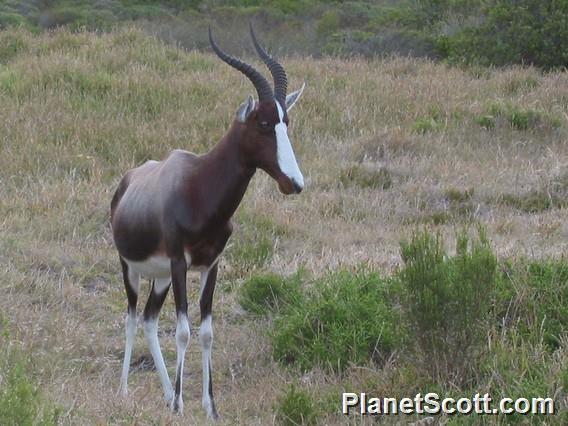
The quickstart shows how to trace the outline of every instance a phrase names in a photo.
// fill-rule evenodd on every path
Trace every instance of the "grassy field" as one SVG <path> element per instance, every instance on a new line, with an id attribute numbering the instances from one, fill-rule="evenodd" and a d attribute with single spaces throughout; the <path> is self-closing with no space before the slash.
<path id="1" fill-rule="evenodd" d="M 319 365 L 305 370 L 273 360 L 270 331 L 275 318 L 249 315 L 238 301 L 244 281 L 266 272 L 289 278 L 301 269 L 301 286 L 315 285 L 331 271 L 356 271 L 363 267 L 389 278 L 403 266 L 399 244 L 417 229 L 436 230 L 453 248 L 457 229 L 476 223 L 484 226 L 500 266 L 522 262 L 564 262 L 568 238 L 568 75 L 564 72 L 544 74 L 532 68 L 462 70 L 424 60 L 401 58 L 373 61 L 284 57 L 292 90 L 306 82 L 304 96 L 291 114 L 290 134 L 307 184 L 301 196 L 284 197 L 266 174 L 257 173 L 236 216 L 236 229 L 220 267 L 219 282 L 213 307 L 215 334 L 213 357 L 216 398 L 222 424 L 272 424 L 279 421 L 283 395 L 292 393 L 291 384 L 313 399 L 319 424 L 372 423 L 376 420 L 338 415 L 341 391 L 368 391 L 380 395 L 408 395 L 433 388 L 451 394 L 465 392 L 466 385 L 426 381 L 419 370 L 421 360 L 400 348 L 386 362 L 349 364 L 338 373 Z M 209 53 L 187 52 L 165 45 L 135 29 L 106 34 L 55 32 L 33 35 L 21 29 L 0 33 L 0 318 L 3 322 L 2 356 L 17 357 L 26 372 L 19 380 L 32 382 L 39 392 L 22 393 L 40 399 L 38 410 L 64 424 L 200 424 L 205 420 L 200 405 L 201 372 L 199 343 L 191 339 L 186 364 L 184 419 L 171 414 L 162 402 L 161 387 L 140 329 L 135 346 L 128 401 L 116 396 L 124 347 L 125 296 L 109 225 L 109 203 L 122 172 L 149 159 L 160 159 L 176 147 L 203 154 L 222 137 L 242 99 L 254 91 L 249 82 Z M 564 315 L 555 349 L 547 348 L 535 319 L 530 337 L 493 328 L 480 340 L 493 351 L 476 389 L 504 389 L 527 394 L 537 390 L 559 399 L 565 398 L 564 383 L 568 384 L 568 341 L 562 328 L 568 321 Z M 172 296 L 168 296 L 160 324 L 161 343 L 169 369 L 175 361 L 175 322 Z M 532 294 L 526 282 L 512 279 L 513 307 L 523 312 L 547 289 Z M 198 329 L 198 276 L 190 273 L 189 298 L 194 329 Z M 554 281 L 561 292 L 539 299 L 542 306 L 568 304 L 565 278 Z M 508 424 L 508 418 L 439 419 L 457 424 Z M 521 424 L 536 423 L 561 424 L 561 417 L 515 420 Z M 386 424 L 414 420 L 385 418 Z"/>

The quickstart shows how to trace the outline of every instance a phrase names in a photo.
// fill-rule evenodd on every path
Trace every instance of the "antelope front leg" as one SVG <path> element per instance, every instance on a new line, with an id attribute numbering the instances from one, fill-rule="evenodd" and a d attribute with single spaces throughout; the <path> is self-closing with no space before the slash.
<path id="1" fill-rule="evenodd" d="M 217 273 L 217 263 L 210 270 L 201 274 L 201 284 L 200 307 L 201 315 L 200 338 L 202 349 L 203 387 L 202 394 L 202 407 L 206 410 L 208 418 L 216 420 L 219 417 L 214 403 L 211 366 L 211 354 L 213 338 L 212 319 L 212 302 Z"/>
<path id="2" fill-rule="evenodd" d="M 177 360 L 176 367 L 175 390 L 174 397 L 171 404 L 171 409 L 182 414 L 183 412 L 182 385 L 185 354 L 190 338 L 190 331 L 187 310 L 186 276 L 187 272 L 187 264 L 185 259 L 182 254 L 181 258 L 171 259 L 171 265 L 174 299 L 176 307 L 177 320 L 176 335 Z"/>

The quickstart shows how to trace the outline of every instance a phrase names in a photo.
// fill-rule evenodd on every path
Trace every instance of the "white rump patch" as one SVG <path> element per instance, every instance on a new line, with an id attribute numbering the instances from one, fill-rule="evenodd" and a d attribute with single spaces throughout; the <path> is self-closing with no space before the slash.
<path id="1" fill-rule="evenodd" d="M 295 155 L 287 133 L 287 125 L 283 122 L 284 114 L 283 110 L 278 101 L 275 101 L 279 117 L 279 122 L 275 127 L 277 146 L 277 158 L 279 166 L 282 172 L 302 188 L 304 187 L 304 179 L 297 163 Z"/>
<path id="2" fill-rule="evenodd" d="M 133 261 L 126 259 L 124 259 L 130 268 L 145 278 L 169 278 L 171 275 L 171 261 L 169 257 L 165 256 L 151 256 L 143 261 Z M 188 267 L 191 265 L 191 256 L 186 251 L 185 256 Z"/>

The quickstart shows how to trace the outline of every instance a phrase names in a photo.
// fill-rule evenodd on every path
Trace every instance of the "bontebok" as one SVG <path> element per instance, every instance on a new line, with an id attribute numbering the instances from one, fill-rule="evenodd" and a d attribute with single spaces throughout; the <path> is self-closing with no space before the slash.
<path id="1" fill-rule="evenodd" d="M 217 418 L 213 396 L 211 354 L 213 336 L 212 325 L 212 301 L 216 281 L 218 260 L 232 232 L 231 218 L 241 201 L 249 183 L 257 168 L 264 170 L 277 182 L 281 192 L 285 194 L 301 193 L 304 183 L 287 131 L 288 112 L 301 95 L 303 88 L 287 96 L 287 78 L 283 67 L 259 46 L 251 25 L 250 30 L 255 49 L 269 69 L 274 81 L 274 90 L 265 78 L 253 67 L 221 51 L 214 41 L 209 29 L 209 39 L 213 49 L 219 58 L 248 77 L 257 91 L 258 102 L 250 96 L 237 110 L 235 119 L 227 133 L 211 151 L 201 156 L 182 150 L 174 150 L 162 162 L 150 161 L 125 173 L 111 202 L 111 219 L 114 241 L 119 253 L 128 302 L 128 312 L 126 322 L 126 345 L 120 385 L 122 394 L 127 395 L 127 382 L 137 320 L 136 310 L 140 277 L 151 279 L 152 288 L 143 313 L 145 334 L 162 384 L 165 397 L 173 410 L 183 412 L 182 383 L 185 352 L 190 339 L 190 328 L 187 313 L 186 275 L 189 268 L 201 272 L 200 310 L 201 314 L 200 339 L 202 350 L 203 386 L 202 404 L 209 418 Z M 168 375 L 159 344 L 157 330 L 158 316 L 171 284 L 177 315 L 176 337 L 177 355 L 174 387 Z"/>

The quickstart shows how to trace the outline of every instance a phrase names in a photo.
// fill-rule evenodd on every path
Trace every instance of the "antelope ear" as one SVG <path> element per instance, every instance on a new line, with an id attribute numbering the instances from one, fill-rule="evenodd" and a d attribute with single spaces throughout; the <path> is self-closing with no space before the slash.
<path id="1" fill-rule="evenodd" d="M 247 100 L 241 104 L 236 113 L 236 117 L 239 122 L 244 123 L 255 107 L 255 102 L 252 96 L 248 96 Z"/>
<path id="2" fill-rule="evenodd" d="M 286 96 L 286 110 L 289 111 L 295 104 L 302 94 L 305 87 L 305 83 L 303 83 L 300 89 Z"/>

